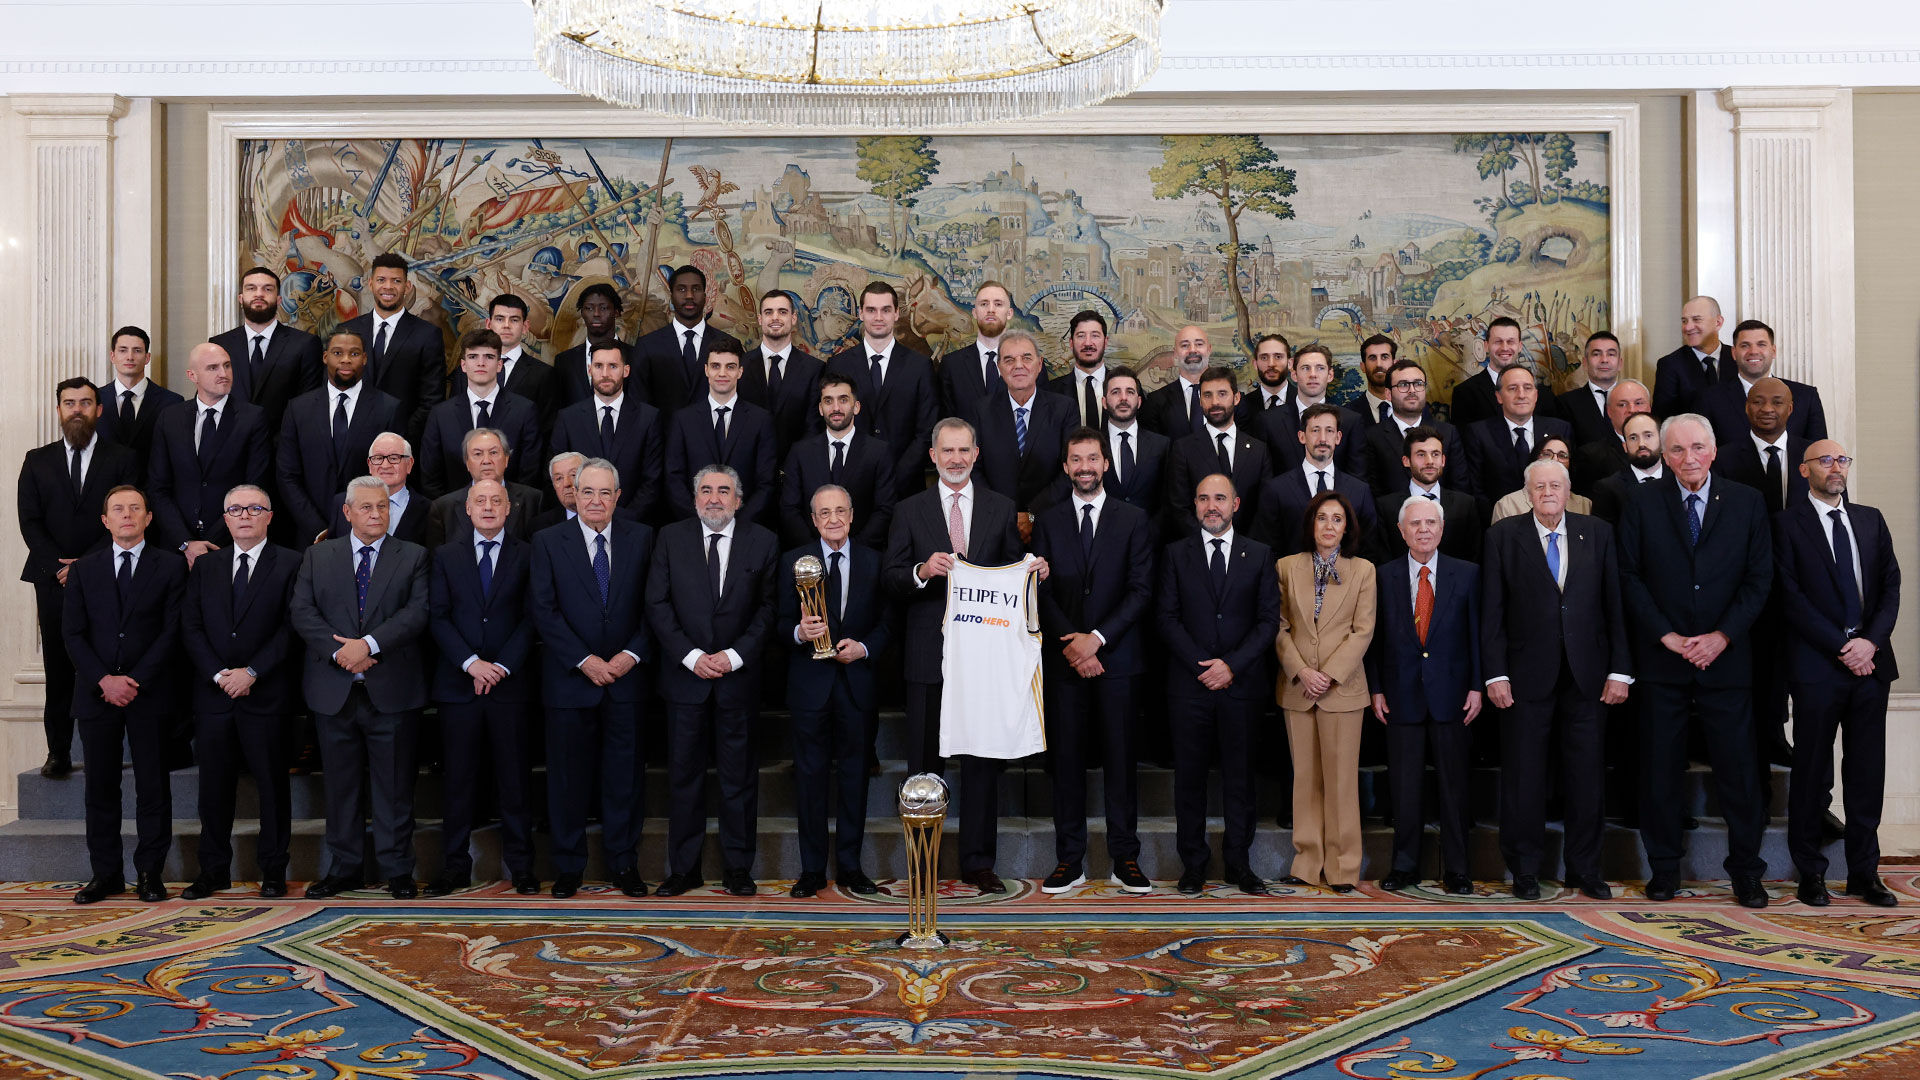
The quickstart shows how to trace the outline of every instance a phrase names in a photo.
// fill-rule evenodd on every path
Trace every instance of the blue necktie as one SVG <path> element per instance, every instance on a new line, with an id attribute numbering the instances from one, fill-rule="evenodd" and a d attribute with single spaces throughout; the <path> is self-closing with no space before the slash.
<path id="1" fill-rule="evenodd" d="M 1696 494 L 1689 493 L 1685 499 L 1687 510 L 1687 522 L 1690 546 L 1697 545 L 1702 529 L 1702 521 L 1699 513 L 1700 497 Z"/>
<path id="2" fill-rule="evenodd" d="M 1024 456 L 1027 448 L 1028 426 L 1026 417 L 1028 410 L 1023 407 L 1015 407 L 1015 428 L 1016 442 L 1019 453 Z"/>
<path id="3" fill-rule="evenodd" d="M 479 544 L 481 551 L 478 564 L 478 574 L 483 597 L 489 597 L 493 578 L 493 564 L 492 551 L 499 541 L 491 540 L 480 540 Z"/>
<path id="4" fill-rule="evenodd" d="M 1862 599 L 1853 566 L 1853 551 L 1850 536 L 1844 523 L 1843 511 L 1835 508 L 1828 515 L 1832 521 L 1831 536 L 1836 575 L 1840 583 L 1840 592 L 1843 600 L 1845 629 L 1851 631 L 1857 628 L 1862 616 Z"/>
<path id="5" fill-rule="evenodd" d="M 605 535 L 597 535 L 595 539 L 595 553 L 591 563 L 598 586 L 603 609 L 609 606 L 610 594 L 610 563 L 607 551 L 607 540 Z"/>
<path id="6" fill-rule="evenodd" d="M 1558 545 L 1558 532 L 1549 532 L 1546 538 L 1547 542 L 1546 560 L 1550 575 L 1557 584 L 1560 579 L 1561 557 Z"/>
<path id="7" fill-rule="evenodd" d="M 374 549 L 369 545 L 361 548 L 359 554 L 359 560 L 355 573 L 358 609 L 359 616 L 364 619 L 366 602 L 372 567 L 371 563 Z"/>

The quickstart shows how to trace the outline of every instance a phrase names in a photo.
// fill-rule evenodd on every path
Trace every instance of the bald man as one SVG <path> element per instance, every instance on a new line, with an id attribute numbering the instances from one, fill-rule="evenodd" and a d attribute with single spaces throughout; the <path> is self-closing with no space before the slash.
<path id="1" fill-rule="evenodd" d="M 1140 417 L 1148 428 L 1175 441 L 1185 436 L 1203 432 L 1206 425 L 1205 411 L 1199 400 L 1201 374 L 1211 365 L 1211 345 L 1205 330 L 1189 324 L 1178 331 L 1174 343 L 1175 379 L 1148 394 L 1141 408 Z"/>
<path id="2" fill-rule="evenodd" d="M 1725 321 L 1716 298 L 1702 295 L 1687 300 L 1681 310 L 1682 345 L 1657 361 L 1654 390 L 1653 411 L 1661 420 L 1680 413 L 1700 410 L 1702 395 L 1719 381 L 1736 379 L 1736 370 L 1731 350 L 1718 336 Z"/>
<path id="3" fill-rule="evenodd" d="M 225 494 L 235 486 L 266 484 L 270 464 L 268 426 L 264 410 L 232 396 L 233 376 L 231 357 L 221 346 L 205 343 L 192 348 L 185 373 L 196 394 L 188 404 L 168 409 L 157 419 L 147 466 L 158 541 L 184 554 L 190 567 L 197 558 L 230 540 L 224 513 Z"/>

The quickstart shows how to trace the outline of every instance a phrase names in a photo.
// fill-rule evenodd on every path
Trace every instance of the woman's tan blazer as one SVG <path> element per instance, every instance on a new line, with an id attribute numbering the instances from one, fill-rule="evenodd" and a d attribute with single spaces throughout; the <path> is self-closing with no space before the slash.
<path id="1" fill-rule="evenodd" d="M 1275 701 L 1285 710 L 1303 711 L 1317 706 L 1334 712 L 1367 708 L 1369 698 L 1363 663 L 1374 629 L 1377 610 L 1375 567 L 1364 559 L 1341 557 L 1336 562 L 1340 583 L 1327 585 L 1319 621 L 1314 619 L 1314 576 L 1311 552 L 1303 552 L 1280 559 L 1277 564 L 1281 598 L 1280 627 L 1276 643 L 1282 670 Z M 1296 677 L 1303 669 L 1318 669 L 1334 679 L 1334 686 L 1318 701 L 1310 700 Z"/>

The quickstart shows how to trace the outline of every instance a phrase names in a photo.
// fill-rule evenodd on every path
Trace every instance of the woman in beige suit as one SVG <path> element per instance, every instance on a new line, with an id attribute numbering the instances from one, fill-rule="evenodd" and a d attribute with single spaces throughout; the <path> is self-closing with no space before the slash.
<path id="1" fill-rule="evenodd" d="M 1293 809 L 1295 856 L 1285 884 L 1318 884 L 1322 879 L 1337 892 L 1348 893 L 1356 888 L 1363 860 L 1358 789 L 1358 756 L 1368 691 L 1362 664 L 1373 633 L 1376 609 L 1376 584 L 1373 564 L 1353 556 L 1361 538 L 1352 506 L 1344 495 L 1330 490 L 1313 497 L 1304 513 L 1305 550 L 1277 561 L 1282 608 L 1277 646 L 1282 668 L 1276 699 L 1285 712 L 1288 738 L 1294 764 Z"/>

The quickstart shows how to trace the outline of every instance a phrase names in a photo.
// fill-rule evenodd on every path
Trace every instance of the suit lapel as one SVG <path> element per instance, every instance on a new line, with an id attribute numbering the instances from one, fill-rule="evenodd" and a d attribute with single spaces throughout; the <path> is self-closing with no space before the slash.
<path id="1" fill-rule="evenodd" d="M 221 550 L 222 561 L 220 566 L 224 570 L 228 588 L 215 590 L 217 594 L 222 594 L 224 598 L 217 601 L 230 609 L 231 619 L 236 627 L 240 620 L 252 607 L 256 599 L 263 590 L 256 586 L 274 565 L 276 557 L 272 544 L 262 544 L 257 558 L 249 568 L 248 584 L 238 609 L 232 609 L 232 591 L 231 584 L 235 554 L 235 549 L 231 546 Z"/>
<path id="2" fill-rule="evenodd" d="M 397 572 L 392 565 L 397 556 L 393 548 L 382 542 L 381 549 L 375 558 L 361 615 L 363 629 L 368 618 L 376 611 L 390 582 Z M 352 573 L 355 560 L 349 540 L 349 572 Z"/>

